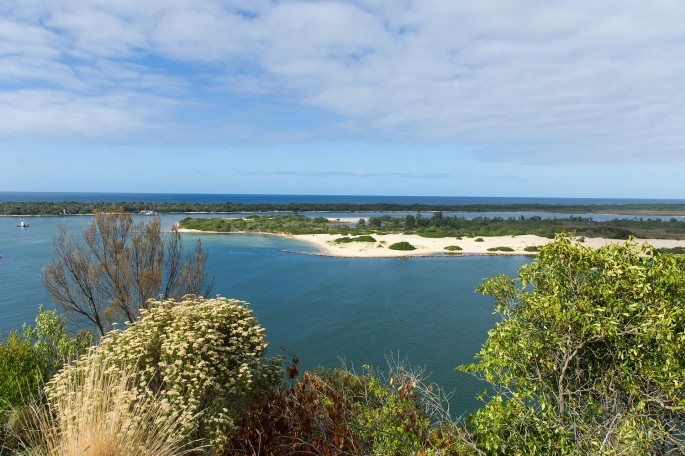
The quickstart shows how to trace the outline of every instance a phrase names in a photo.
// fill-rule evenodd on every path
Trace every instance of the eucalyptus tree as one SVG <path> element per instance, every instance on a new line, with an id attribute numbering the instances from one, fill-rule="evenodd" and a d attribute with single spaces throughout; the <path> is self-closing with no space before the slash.
<path id="1" fill-rule="evenodd" d="M 104 334 L 115 320 L 133 321 L 137 318 L 139 310 L 150 298 L 179 299 L 186 295 L 207 296 L 211 291 L 213 281 L 208 279 L 206 268 L 207 254 L 198 238 L 194 250 L 184 253 L 183 241 L 177 228 L 173 226 L 169 233 L 162 233 L 161 221 L 158 216 L 147 222 L 134 223 L 131 216 L 120 209 L 110 212 L 96 212 L 93 221 L 82 233 L 82 241 L 68 234 L 63 226 L 53 241 L 53 254 L 51 263 L 42 270 L 42 281 L 52 300 L 70 315 L 84 317 L 92 323 L 100 335 Z"/>

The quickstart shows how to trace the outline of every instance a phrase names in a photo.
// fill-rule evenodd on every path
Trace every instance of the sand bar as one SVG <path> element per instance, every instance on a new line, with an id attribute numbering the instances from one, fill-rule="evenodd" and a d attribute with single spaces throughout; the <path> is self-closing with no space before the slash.
<path id="1" fill-rule="evenodd" d="M 503 236 L 467 238 L 458 239 L 454 238 L 426 238 L 416 235 L 390 234 L 384 234 L 372 235 L 378 241 L 374 243 L 348 243 L 340 244 L 333 241 L 342 235 L 318 234 L 314 235 L 296 235 L 291 237 L 313 243 L 326 255 L 344 257 L 393 257 L 442 255 L 447 253 L 445 247 L 455 245 L 463 249 L 449 255 L 535 255 L 535 252 L 528 252 L 523 249 L 529 246 L 541 246 L 552 241 L 552 239 L 533 235 Z M 636 241 L 639 243 L 646 242 L 657 248 L 685 247 L 685 240 L 644 239 Z M 594 248 L 611 243 L 618 244 L 624 240 L 601 238 L 586 238 L 582 244 Z M 401 251 L 388 249 L 388 245 L 405 240 L 417 248 L 411 251 Z M 508 247 L 515 250 L 511 252 L 493 251 L 487 250 L 496 247 Z"/>
<path id="2" fill-rule="evenodd" d="M 449 255 L 459 256 L 472 255 L 535 255 L 535 253 L 524 251 L 527 246 L 541 246 L 552 241 L 551 239 L 534 235 L 466 237 L 459 239 L 453 237 L 439 238 L 426 238 L 416 235 L 394 234 L 372 234 L 376 242 L 366 242 L 334 243 L 335 239 L 342 237 L 342 234 L 316 234 L 294 235 L 280 234 L 279 236 L 307 242 L 316 246 L 322 254 L 328 256 L 358 258 L 387 257 L 432 256 L 448 254 L 444 247 L 455 245 L 463 249 Z M 647 239 L 636 239 L 638 243 L 646 242 L 657 248 L 685 247 L 685 240 Z M 602 238 L 593 238 L 585 237 L 581 245 L 595 248 L 611 243 L 616 244 L 623 243 L 623 240 Z M 417 249 L 410 251 L 392 250 L 387 247 L 400 241 L 407 241 Z M 514 249 L 512 252 L 488 251 L 495 247 L 508 247 Z M 188 232 L 209 233 L 204 231 L 181 229 L 180 232 Z M 271 234 L 275 233 L 250 233 L 254 234 Z M 241 234 L 239 233 L 220 233 L 224 234 Z"/>

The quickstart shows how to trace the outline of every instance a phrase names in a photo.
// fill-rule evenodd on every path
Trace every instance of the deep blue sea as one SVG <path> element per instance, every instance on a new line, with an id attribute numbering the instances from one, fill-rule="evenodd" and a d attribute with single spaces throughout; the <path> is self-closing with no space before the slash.
<path id="1" fill-rule="evenodd" d="M 459 414 L 479 406 L 474 397 L 486 387 L 469 375 L 453 371 L 457 365 L 470 362 L 495 322 L 491 300 L 475 293 L 474 288 L 485 278 L 500 274 L 514 275 L 518 267 L 531 260 L 523 257 L 474 257 L 367 259 L 333 258 L 285 253 L 281 250 L 314 251 L 314 247 L 298 241 L 263 235 L 207 235 L 198 236 L 209 253 L 208 268 L 215 281 L 213 293 L 248 301 L 266 331 L 271 354 L 279 354 L 284 349 L 299 356 L 305 370 L 320 365 L 336 367 L 343 359 L 360 369 L 362 364 L 384 365 L 386 356 L 392 353 L 431 372 L 431 380 L 455 393 L 452 403 L 454 413 Z M 70 234 L 78 235 L 92 221 L 90 216 L 26 217 L 29 228 L 18 228 L 19 217 L 0 217 L 0 335 L 21 327 L 22 322 L 32 322 L 39 304 L 53 307 L 40 281 L 41 269 L 50 261 L 52 240 L 62 224 Z M 0 201 L 102 201 L 275 202 L 413 202 L 455 204 L 514 202 L 540 202 L 577 204 L 640 202 L 684 202 L 657 200 L 592 200 L 582 199 L 410 197 L 265 195 L 80 194 L 75 193 L 0 193 Z M 169 227 L 186 215 L 162 215 L 163 226 Z M 198 235 L 183 234 L 186 246 L 192 247 Z"/>
<path id="2" fill-rule="evenodd" d="M 384 196 L 362 195 L 282 195 L 260 194 L 183 194 L 161 193 L 94 193 L 72 192 L 0 192 L 0 201 L 49 202 L 72 201 L 81 202 L 167 202 L 206 203 L 223 203 L 228 202 L 245 204 L 268 203 L 280 204 L 297 203 L 338 203 L 361 204 L 384 203 L 409 204 L 452 204 L 456 205 L 467 204 L 555 204 L 571 205 L 580 204 L 620 204 L 643 203 L 685 203 L 685 199 L 627 199 L 605 198 L 557 198 L 535 197 L 466 197 L 444 196 Z"/>

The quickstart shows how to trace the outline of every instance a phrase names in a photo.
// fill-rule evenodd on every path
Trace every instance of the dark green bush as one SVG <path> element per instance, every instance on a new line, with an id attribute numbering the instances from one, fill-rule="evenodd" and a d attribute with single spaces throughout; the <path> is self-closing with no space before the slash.
<path id="1" fill-rule="evenodd" d="M 497 246 L 499 247 L 494 247 L 486 249 L 489 251 L 493 251 L 512 252 L 515 250 L 513 248 L 506 246 Z"/>
<path id="2" fill-rule="evenodd" d="M 416 248 L 408 242 L 404 241 L 392 244 L 387 248 L 394 250 L 399 250 L 408 251 L 415 250 Z"/>
<path id="3" fill-rule="evenodd" d="M 665 248 L 666 247 L 662 248 L 659 248 L 655 249 L 655 253 L 658 254 L 666 253 L 677 254 L 685 254 L 685 248 L 681 247 Z"/>
<path id="4" fill-rule="evenodd" d="M 538 252 L 540 249 L 540 247 L 535 245 L 531 246 L 526 246 L 524 249 L 524 251 L 529 252 Z"/>
<path id="5" fill-rule="evenodd" d="M 478 242 L 484 242 L 484 239 L 480 237 L 478 238 L 477 238 L 473 241 Z"/>
<path id="6" fill-rule="evenodd" d="M 333 241 L 336 243 L 341 243 L 362 242 L 376 242 L 376 239 L 371 236 L 367 235 L 361 235 L 363 236 L 354 237 L 356 238 L 344 237 L 338 238 Z"/>
<path id="7" fill-rule="evenodd" d="M 450 252 L 459 251 L 463 250 L 460 246 L 454 245 L 449 245 L 445 247 L 444 248 L 444 249 Z"/>

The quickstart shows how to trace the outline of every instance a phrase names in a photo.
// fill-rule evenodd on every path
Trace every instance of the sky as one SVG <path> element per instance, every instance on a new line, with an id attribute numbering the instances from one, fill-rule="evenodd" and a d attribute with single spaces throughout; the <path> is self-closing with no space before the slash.
<path id="1" fill-rule="evenodd" d="M 685 3 L 681 0 L 557 0 L 416 0 L 300 1 L 278 0 L 7 0 L 0 3 L 0 191 L 311 194 L 640 198 L 685 198 Z"/>

